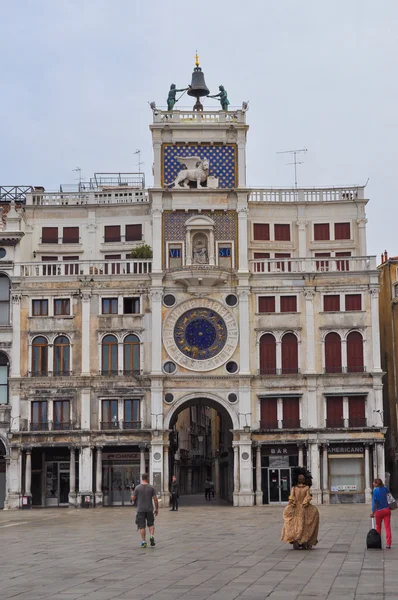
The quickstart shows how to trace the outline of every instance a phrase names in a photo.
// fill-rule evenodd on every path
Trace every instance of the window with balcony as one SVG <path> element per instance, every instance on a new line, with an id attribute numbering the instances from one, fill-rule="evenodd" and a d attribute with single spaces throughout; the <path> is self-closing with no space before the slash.
<path id="1" fill-rule="evenodd" d="M 128 241 L 142 241 L 142 225 L 140 224 L 128 224 L 126 225 L 125 236 L 125 240 Z"/>
<path id="2" fill-rule="evenodd" d="M 119 429 L 118 412 L 118 400 L 102 400 L 102 414 L 101 429 Z"/>
<path id="3" fill-rule="evenodd" d="M 54 353 L 54 376 L 70 376 L 70 344 L 69 339 L 65 336 L 59 336 L 55 338 L 53 347 Z"/>
<path id="4" fill-rule="evenodd" d="M 269 241 L 270 239 L 270 229 L 269 224 L 261 223 L 257 223 L 253 224 L 253 234 L 254 240 L 259 241 Z"/>
<path id="5" fill-rule="evenodd" d="M 275 313 L 275 296 L 260 296 L 258 300 L 259 302 L 259 313 Z"/>
<path id="6" fill-rule="evenodd" d="M 350 269 L 350 261 L 346 259 L 339 259 L 341 260 L 336 260 L 336 270 L 339 271 L 349 271 Z M 340 252 L 336 252 L 335 255 L 336 258 L 345 257 L 351 257 L 351 252 L 347 251 L 344 251 Z"/>
<path id="7" fill-rule="evenodd" d="M 286 429 L 299 428 L 300 426 L 300 401 L 298 397 L 287 397 L 282 399 L 283 407 L 283 411 L 282 428 Z"/>
<path id="8" fill-rule="evenodd" d="M 54 316 L 70 316 L 70 299 L 54 299 Z"/>
<path id="9" fill-rule="evenodd" d="M 124 354 L 124 374 L 127 375 L 131 374 L 132 375 L 140 373 L 140 342 L 139 338 L 135 335 L 132 334 L 125 337 L 123 342 Z"/>
<path id="10" fill-rule="evenodd" d="M 118 298 L 102 298 L 102 313 L 103 315 L 110 314 L 118 314 Z"/>
<path id="11" fill-rule="evenodd" d="M 275 337 L 271 334 L 268 333 L 261 336 L 260 341 L 260 375 L 269 375 L 276 374 L 276 342 Z"/>
<path id="12" fill-rule="evenodd" d="M 48 343 L 47 339 L 43 336 L 38 336 L 33 339 L 32 346 L 32 376 L 48 376 Z"/>
<path id="13" fill-rule="evenodd" d="M 31 431 L 43 431 L 48 430 L 47 407 L 47 401 L 33 401 L 31 404 Z"/>
<path id="14" fill-rule="evenodd" d="M 79 275 L 79 266 L 78 262 L 79 260 L 79 256 L 65 256 L 61 259 L 69 264 L 64 264 L 64 271 L 65 275 Z"/>
<path id="15" fill-rule="evenodd" d="M 53 402 L 53 430 L 66 430 L 70 429 L 70 400 L 58 400 Z"/>
<path id="16" fill-rule="evenodd" d="M 325 295 L 323 298 L 323 308 L 324 312 L 336 312 L 340 311 L 340 295 L 336 294 L 338 295 Z"/>
<path id="17" fill-rule="evenodd" d="M 256 273 L 263 272 L 267 271 L 268 273 L 270 270 L 270 265 L 264 265 L 266 264 L 260 262 L 254 265 L 254 269 Z M 254 260 L 259 260 L 259 261 L 270 258 L 270 253 L 266 252 L 254 252 L 253 256 Z"/>
<path id="18" fill-rule="evenodd" d="M 331 253 L 329 252 L 323 252 L 319 253 L 315 253 L 315 257 L 320 259 L 316 261 L 316 270 L 318 271 L 325 272 L 329 271 L 329 260 L 326 260 L 331 257 Z"/>
<path id="19" fill-rule="evenodd" d="M 112 335 L 106 335 L 102 341 L 102 375 L 118 375 L 118 343 L 116 337 Z"/>
<path id="20" fill-rule="evenodd" d="M 121 272 L 121 265 L 119 261 L 121 260 L 121 255 L 119 254 L 116 255 L 114 254 L 110 255 L 106 255 L 105 254 L 104 259 L 109 262 L 104 265 L 104 274 L 106 275 L 110 274 L 115 275 L 119 275 Z"/>
<path id="21" fill-rule="evenodd" d="M 32 300 L 32 315 L 35 316 L 48 316 L 48 306 L 49 304 L 48 299 L 35 299 L 37 300 Z"/>
<path id="22" fill-rule="evenodd" d="M 127 297 L 123 298 L 123 314 L 139 314 L 140 312 L 140 298 L 138 297 Z"/>
<path id="23" fill-rule="evenodd" d="M 58 227 L 42 227 L 42 236 L 41 243 L 44 244 L 58 244 Z"/>
<path id="24" fill-rule="evenodd" d="M 280 299 L 280 312 L 297 312 L 297 296 L 281 296 Z"/>
<path id="25" fill-rule="evenodd" d="M 141 429 L 140 411 L 140 399 L 128 399 L 124 401 L 124 416 L 123 429 Z"/>
<path id="26" fill-rule="evenodd" d="M 282 374 L 293 374 L 298 373 L 298 341 L 296 336 L 292 333 L 285 333 L 282 338 Z"/>
<path id="27" fill-rule="evenodd" d="M 360 311 L 362 310 L 361 301 L 361 294 L 349 294 L 345 295 L 345 310 L 348 311 Z"/>
<path id="28" fill-rule="evenodd" d="M 326 335 L 325 340 L 325 369 L 326 373 L 342 373 L 342 358 L 341 339 L 339 334 L 335 332 L 331 332 Z"/>
<path id="29" fill-rule="evenodd" d="M 291 238 L 290 233 L 290 225 L 288 224 L 275 224 L 274 227 L 274 237 L 275 241 L 290 241 Z"/>
<path id="30" fill-rule="evenodd" d="M 278 429 L 277 406 L 278 398 L 262 398 L 260 402 L 260 425 L 261 429 Z"/>
<path id="31" fill-rule="evenodd" d="M 8 278 L 6 275 L 0 274 L 0 325 L 6 326 L 9 325 L 9 293 L 10 283 Z"/>
<path id="32" fill-rule="evenodd" d="M 334 234 L 335 240 L 351 240 L 350 222 L 345 222 L 347 223 L 335 223 L 334 226 Z"/>
<path id="33" fill-rule="evenodd" d="M 366 427 L 366 400 L 365 396 L 348 396 L 349 418 L 349 427 Z"/>
<path id="34" fill-rule="evenodd" d="M 79 235 L 79 227 L 63 227 L 63 234 L 62 243 L 65 244 L 77 244 L 80 242 Z"/>
<path id="35" fill-rule="evenodd" d="M 321 241 L 330 240 L 330 228 L 329 223 L 318 223 L 314 224 L 314 240 L 317 241 Z"/>
<path id="36" fill-rule="evenodd" d="M 104 241 L 107 243 L 116 242 L 120 242 L 121 240 L 121 229 L 120 225 L 109 225 L 104 227 Z"/>
<path id="37" fill-rule="evenodd" d="M 289 261 L 285 261 L 284 259 L 284 261 L 276 263 L 276 269 L 279 271 L 283 272 L 285 271 L 290 272 L 291 270 L 291 262 Z M 283 259 L 290 258 L 292 254 L 288 253 L 275 253 L 275 259 Z"/>
<path id="38" fill-rule="evenodd" d="M 0 351 L 0 404 L 8 404 L 8 378 L 9 362 L 8 358 L 6 354 Z"/>
<path id="39" fill-rule="evenodd" d="M 349 373 L 358 372 L 364 372 L 364 360 L 363 343 L 363 339 L 361 333 L 355 331 L 350 333 L 347 337 L 347 370 Z"/>
<path id="40" fill-rule="evenodd" d="M 331 396 L 326 398 L 326 428 L 339 428 L 344 427 L 343 410 L 343 397 L 339 396 Z"/>

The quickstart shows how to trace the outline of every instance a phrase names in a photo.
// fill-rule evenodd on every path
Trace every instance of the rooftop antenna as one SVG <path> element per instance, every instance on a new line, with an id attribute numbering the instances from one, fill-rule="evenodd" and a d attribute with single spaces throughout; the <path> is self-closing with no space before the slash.
<path id="1" fill-rule="evenodd" d="M 82 180 L 81 173 L 81 169 L 80 167 L 76 167 L 73 171 L 78 173 L 78 177 L 79 181 L 78 187 L 79 193 L 81 190 L 81 186 Z"/>
<path id="2" fill-rule="evenodd" d="M 291 163 L 285 163 L 288 165 L 294 165 L 295 181 L 295 188 L 297 191 L 297 165 L 303 164 L 303 162 L 297 161 L 297 154 L 304 153 L 308 151 L 305 147 L 304 149 L 294 150 L 285 151 L 277 152 L 277 154 L 283 154 L 287 153 L 289 154 L 293 154 L 295 160 Z"/>
<path id="3" fill-rule="evenodd" d="M 145 162 L 141 162 L 141 150 L 139 149 L 134 152 L 135 155 L 138 155 L 138 173 L 141 174 L 141 165 L 145 164 L 143 163 Z"/>

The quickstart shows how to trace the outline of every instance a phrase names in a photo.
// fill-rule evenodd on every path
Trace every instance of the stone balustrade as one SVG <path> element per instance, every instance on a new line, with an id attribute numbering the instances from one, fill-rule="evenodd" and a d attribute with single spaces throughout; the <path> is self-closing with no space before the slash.
<path id="1" fill-rule="evenodd" d="M 250 269 L 253 274 L 262 274 L 266 275 L 271 274 L 316 273 L 345 272 L 362 272 L 376 270 L 376 256 L 366 256 L 364 257 L 347 257 L 337 258 L 331 257 L 323 258 L 296 258 L 274 259 L 258 259 L 250 260 Z"/>
<path id="2" fill-rule="evenodd" d="M 16 269 L 20 272 L 15 274 L 23 277 L 48 278 L 59 277 L 72 278 L 84 276 L 125 276 L 146 275 L 151 273 L 152 267 L 152 260 L 140 260 L 133 259 L 129 260 L 108 260 L 88 261 L 38 262 L 20 263 L 15 265 Z"/>
<path id="3" fill-rule="evenodd" d="M 246 124 L 246 113 L 241 109 L 233 110 L 233 109 L 227 112 L 223 111 L 207 111 L 199 112 L 191 110 L 175 110 L 171 112 L 155 109 L 153 112 L 153 123 L 162 123 L 169 122 L 175 124 L 189 125 L 227 123 L 235 123 Z"/>
<path id="4" fill-rule="evenodd" d="M 365 186 L 353 186 L 351 187 L 315 188 L 276 188 L 252 189 L 249 193 L 248 202 L 323 202 L 354 201 L 360 199 L 364 199 Z"/>
<path id="5" fill-rule="evenodd" d="M 123 204 L 136 204 L 149 202 L 149 197 L 146 190 L 129 188 L 131 189 L 111 190 L 93 190 L 78 192 L 34 192 L 26 194 L 26 206 L 61 206 L 92 205 Z"/>

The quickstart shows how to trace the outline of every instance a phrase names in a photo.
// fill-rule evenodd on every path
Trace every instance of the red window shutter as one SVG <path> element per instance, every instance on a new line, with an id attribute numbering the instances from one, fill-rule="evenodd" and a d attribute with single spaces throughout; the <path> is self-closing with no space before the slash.
<path id="1" fill-rule="evenodd" d="M 327 403 L 327 427 L 341 427 L 344 425 L 343 414 L 343 398 L 339 396 L 333 397 L 327 397 L 326 401 Z"/>
<path id="2" fill-rule="evenodd" d="M 263 297 L 259 297 L 259 312 L 262 313 L 274 313 L 275 311 L 275 297 L 273 296 L 261 296 Z"/>
<path id="3" fill-rule="evenodd" d="M 366 426 L 365 401 L 365 396 L 352 396 L 348 398 L 349 408 L 349 423 L 350 427 L 362 427 Z"/>
<path id="4" fill-rule="evenodd" d="M 253 226 L 253 230 L 254 240 L 268 241 L 270 239 L 269 228 L 269 224 L 257 223 L 256 222 Z"/>
<path id="5" fill-rule="evenodd" d="M 277 414 L 277 398 L 262 398 L 261 401 L 260 415 L 261 427 L 265 429 L 275 429 L 278 427 Z"/>
<path id="6" fill-rule="evenodd" d="M 271 334 L 264 334 L 260 340 L 260 373 L 265 375 L 270 374 L 276 374 L 276 342 L 274 336 Z"/>
<path id="7" fill-rule="evenodd" d="M 63 230 L 63 243 L 79 243 L 79 227 L 64 227 Z"/>
<path id="8" fill-rule="evenodd" d="M 297 297 L 295 296 L 281 296 L 280 299 L 280 312 L 297 312 Z"/>
<path id="9" fill-rule="evenodd" d="M 110 226 L 105 226 L 105 242 L 120 242 L 121 238 L 120 231 L 120 225 L 108 225 Z"/>
<path id="10" fill-rule="evenodd" d="M 316 223 L 318 224 L 314 224 L 314 241 L 330 240 L 330 228 L 329 223 L 320 223 L 322 224 Z"/>
<path id="11" fill-rule="evenodd" d="M 275 241 L 290 241 L 290 225 L 288 224 L 275 224 L 274 227 L 274 231 Z"/>
<path id="12" fill-rule="evenodd" d="M 348 311 L 360 311 L 362 310 L 361 303 L 361 294 L 347 294 L 345 297 L 345 310 Z"/>
<path id="13" fill-rule="evenodd" d="M 342 240 L 351 239 L 350 224 L 349 222 L 345 223 L 335 223 L 334 228 L 335 236 L 335 240 Z"/>
<path id="14" fill-rule="evenodd" d="M 328 295 L 324 296 L 324 311 L 327 312 L 331 312 L 340 311 L 340 296 L 338 295 Z"/>
<path id="15" fill-rule="evenodd" d="M 142 225 L 140 224 L 129 224 L 131 225 L 126 225 L 126 229 L 125 240 L 128 241 L 141 241 L 142 239 Z"/>
<path id="16" fill-rule="evenodd" d="M 290 398 L 283 398 L 283 428 L 289 428 L 300 427 L 299 401 L 299 397 L 292 397 Z"/>
<path id="17" fill-rule="evenodd" d="M 282 374 L 297 373 L 298 371 L 298 344 L 296 336 L 292 333 L 286 333 L 282 338 Z"/>
<path id="18" fill-rule="evenodd" d="M 58 257 L 56 256 L 42 256 L 41 260 L 43 261 L 41 262 L 54 262 L 58 261 Z"/>
<path id="19" fill-rule="evenodd" d="M 358 332 L 351 332 L 347 337 L 347 368 L 348 372 L 363 372 L 364 368 L 363 347 L 363 340 L 362 335 Z"/>
<path id="20" fill-rule="evenodd" d="M 58 244 L 58 227 L 43 227 L 42 230 L 42 243 L 45 243 Z"/>
<path id="21" fill-rule="evenodd" d="M 258 260 L 265 259 L 269 259 L 270 257 L 270 253 L 264 252 L 255 252 L 254 255 L 254 259 L 260 259 Z"/>
<path id="22" fill-rule="evenodd" d="M 327 373 L 341 373 L 342 369 L 342 362 L 341 339 L 338 333 L 332 332 L 326 335 L 325 340 L 325 369 Z"/>

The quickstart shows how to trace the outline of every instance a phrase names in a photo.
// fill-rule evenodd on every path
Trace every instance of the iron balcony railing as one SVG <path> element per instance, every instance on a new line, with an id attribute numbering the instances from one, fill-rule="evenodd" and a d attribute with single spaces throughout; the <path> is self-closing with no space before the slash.
<path id="1" fill-rule="evenodd" d="M 70 430 L 72 427 L 72 425 L 70 421 L 62 422 L 58 421 L 54 421 L 53 420 L 51 429 L 55 431 L 59 431 Z"/>
<path id="2" fill-rule="evenodd" d="M 30 431 L 48 431 L 49 429 L 49 422 L 45 421 L 47 422 L 31 422 L 30 425 Z"/>
<path id="3" fill-rule="evenodd" d="M 101 425 L 101 430 L 114 430 L 119 429 L 119 421 L 102 421 L 100 425 Z"/>
<path id="4" fill-rule="evenodd" d="M 361 427 L 365 427 L 367 426 L 367 422 L 366 417 L 349 417 L 348 422 L 348 426 L 351 428 Z"/>
<path id="5" fill-rule="evenodd" d="M 122 422 L 123 428 L 124 430 L 128 430 L 141 429 L 141 421 L 124 421 Z"/>
<path id="6" fill-rule="evenodd" d="M 330 429 L 337 428 L 344 428 L 345 423 L 344 422 L 344 418 L 342 417 L 340 418 L 326 419 L 326 428 L 332 428 Z"/>
<path id="7" fill-rule="evenodd" d="M 291 368 L 282 367 L 284 368 L 277 368 L 279 369 L 271 368 L 261 368 L 258 370 L 258 374 L 261 375 L 284 375 L 301 374 L 301 370 L 297 367 Z"/>

